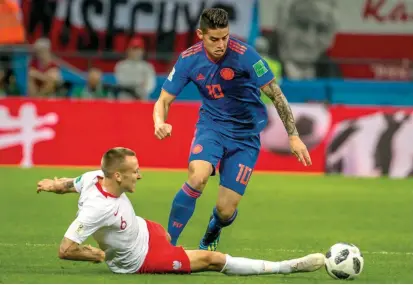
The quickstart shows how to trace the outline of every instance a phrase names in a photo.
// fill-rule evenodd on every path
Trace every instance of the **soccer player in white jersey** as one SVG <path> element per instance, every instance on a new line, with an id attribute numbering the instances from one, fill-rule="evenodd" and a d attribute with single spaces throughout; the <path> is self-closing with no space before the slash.
<path id="1" fill-rule="evenodd" d="M 76 178 L 44 179 L 38 182 L 37 192 L 53 192 L 57 194 L 74 193 L 80 193 L 78 205 L 79 209 L 76 218 L 69 227 L 60 245 L 58 256 L 62 259 L 97 262 L 105 261 L 112 272 L 119 273 L 187 273 L 205 271 L 217 271 L 229 275 L 287 274 L 298 272 L 309 272 L 317 270 L 324 265 L 324 255 L 320 253 L 311 254 L 300 258 L 277 262 L 235 257 L 218 252 L 199 250 L 185 250 L 181 247 L 170 245 L 170 237 L 160 224 L 136 216 L 132 205 L 125 192 L 134 193 L 137 180 L 141 179 L 137 157 L 133 151 L 126 148 L 118 147 L 109 150 L 103 155 L 101 163 L 101 170 L 88 172 Z M 97 241 L 99 248 L 81 244 L 91 235 Z"/>

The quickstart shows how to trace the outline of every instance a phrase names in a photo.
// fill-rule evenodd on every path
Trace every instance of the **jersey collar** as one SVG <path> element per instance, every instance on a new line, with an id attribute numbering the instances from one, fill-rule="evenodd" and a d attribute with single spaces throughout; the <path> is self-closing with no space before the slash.
<path id="1" fill-rule="evenodd" d="M 98 180 L 95 184 L 96 187 L 101 194 L 107 198 L 107 197 L 116 198 L 120 198 L 104 190 L 102 186 L 99 182 Z M 98 178 L 103 179 L 103 177 L 98 176 Z"/>

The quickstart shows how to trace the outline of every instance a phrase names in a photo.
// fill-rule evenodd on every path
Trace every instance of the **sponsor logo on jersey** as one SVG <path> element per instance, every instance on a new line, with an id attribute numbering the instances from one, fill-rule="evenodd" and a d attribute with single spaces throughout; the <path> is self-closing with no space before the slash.
<path id="1" fill-rule="evenodd" d="M 183 264 L 179 261 L 175 260 L 174 262 L 173 260 L 172 266 L 174 270 L 178 270 L 181 269 L 182 265 Z"/>
<path id="2" fill-rule="evenodd" d="M 206 77 L 202 74 L 200 72 L 196 79 L 197 81 L 202 80 L 206 79 L 204 78 Z"/>

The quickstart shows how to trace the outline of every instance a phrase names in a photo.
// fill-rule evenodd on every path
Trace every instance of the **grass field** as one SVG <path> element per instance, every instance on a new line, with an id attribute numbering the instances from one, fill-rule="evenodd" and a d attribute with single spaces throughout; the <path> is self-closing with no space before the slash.
<path id="1" fill-rule="evenodd" d="M 232 226 L 224 230 L 219 249 L 232 255 L 274 260 L 281 260 L 299 256 L 312 252 L 326 252 L 331 245 L 340 241 L 355 243 L 364 252 L 365 270 L 355 283 L 413 283 L 413 180 L 359 179 L 336 177 L 259 174 L 254 174 L 243 200 L 240 205 L 238 218 Z M 1 185 L 0 198 L 1 223 L 0 238 L 0 283 L 349 283 L 332 280 L 323 269 L 314 273 L 272 276 L 230 277 L 216 273 L 201 273 L 190 276 L 160 275 L 117 275 L 110 273 L 105 264 L 92 264 L 59 260 L 57 256 L 58 245 L 67 228 L 74 218 L 77 208 L 77 194 L 58 195 L 46 193 L 36 194 L 35 187 L 37 180 L 46 177 L 60 176 L 73 177 L 83 173 L 86 169 L 64 169 L 38 168 L 34 169 L 0 168 Z M 150 172 L 143 172 L 145 178 L 137 184 L 137 192 L 129 196 L 138 215 L 154 220 L 166 225 L 171 202 L 176 192 L 186 178 L 186 172 Z M 196 247 L 204 231 L 217 194 L 218 179 L 212 178 L 202 197 L 198 200 L 196 212 L 182 235 L 180 243 L 189 248 Z"/>

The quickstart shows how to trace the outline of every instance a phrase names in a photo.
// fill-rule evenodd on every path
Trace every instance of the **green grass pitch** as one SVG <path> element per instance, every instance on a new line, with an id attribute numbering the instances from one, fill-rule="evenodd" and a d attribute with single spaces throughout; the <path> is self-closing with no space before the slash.
<path id="1" fill-rule="evenodd" d="M 326 252 L 333 243 L 342 241 L 357 244 L 364 254 L 365 262 L 364 272 L 355 283 L 413 283 L 413 180 L 367 179 L 346 178 L 335 176 L 327 177 L 254 173 L 246 193 L 239 207 L 239 216 L 232 226 L 224 229 L 219 250 L 233 255 L 272 260 L 281 260 L 296 257 L 313 252 Z M 74 218 L 77 208 L 77 194 L 57 195 L 49 193 L 36 194 L 36 183 L 40 178 L 57 176 L 75 177 L 88 169 L 41 168 L 25 169 L 1 167 L 0 172 L 1 181 L 0 202 L 1 219 L 0 242 L 0 283 L 349 283 L 331 279 L 322 268 L 319 272 L 289 275 L 240 277 L 230 277 L 217 273 L 200 273 L 189 276 L 165 275 L 113 275 L 104 264 L 95 264 L 58 260 L 57 255 L 58 245 L 66 230 Z M 166 227 L 171 202 L 175 194 L 187 177 L 186 172 L 143 171 L 144 179 L 138 183 L 136 193 L 129 195 L 137 215 L 160 222 Z M 218 178 L 212 178 L 198 202 L 195 213 L 180 239 L 180 244 L 190 248 L 195 248 L 203 234 L 217 195 Z M 95 244 L 91 238 L 90 244 Z"/>

